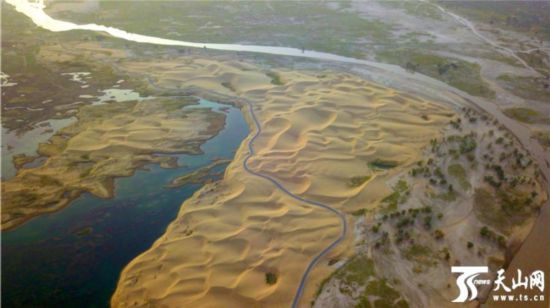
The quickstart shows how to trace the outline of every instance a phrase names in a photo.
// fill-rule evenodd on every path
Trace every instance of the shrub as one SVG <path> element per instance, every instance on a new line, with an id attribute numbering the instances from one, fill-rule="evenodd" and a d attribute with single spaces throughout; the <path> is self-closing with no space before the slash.
<path id="1" fill-rule="evenodd" d="M 270 285 L 272 285 L 276 283 L 277 281 L 277 275 L 275 273 L 269 272 L 265 274 L 266 283 Z"/>

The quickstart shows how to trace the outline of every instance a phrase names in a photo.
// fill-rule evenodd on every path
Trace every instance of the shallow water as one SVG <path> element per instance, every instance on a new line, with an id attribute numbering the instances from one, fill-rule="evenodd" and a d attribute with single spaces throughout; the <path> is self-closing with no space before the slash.
<path id="1" fill-rule="evenodd" d="M 60 129 L 69 125 L 76 121 L 76 117 L 72 117 L 64 119 L 51 119 L 43 122 L 37 123 L 33 129 L 22 134 L 18 134 L 14 131 L 9 131 L 2 126 L 2 172 L 1 176 L 3 180 L 7 180 L 16 175 L 17 171 L 13 163 L 13 156 L 17 154 L 25 154 L 30 156 L 37 155 L 38 144 L 45 142 Z M 111 88 L 100 91 L 102 94 L 97 96 L 91 105 L 100 105 L 109 102 L 120 102 L 132 100 L 141 100 L 148 99 L 148 97 L 143 97 L 136 91 L 129 89 L 122 89 Z M 78 73 L 67 73 L 74 77 L 80 78 L 82 72 Z M 93 98 L 93 96 L 81 95 L 82 98 Z M 25 167 L 37 166 L 31 164 Z"/>
<path id="2" fill-rule="evenodd" d="M 110 101 L 120 102 L 134 100 L 140 101 L 141 100 L 147 99 L 147 97 L 143 97 L 137 92 L 133 90 L 129 89 L 122 89 L 113 88 L 107 89 L 102 91 L 103 94 L 96 97 L 96 100 L 91 104 L 95 105 L 99 105 L 104 104 Z"/>
<path id="3" fill-rule="evenodd" d="M 39 143 L 45 142 L 58 130 L 74 122 L 76 118 L 72 117 L 65 119 L 53 119 L 39 123 L 31 130 L 19 135 L 14 131 L 8 131 L 6 128 L 2 127 L 2 180 L 6 180 L 11 178 L 15 175 L 17 171 L 13 163 L 13 156 L 17 154 L 36 155 L 36 151 L 38 147 Z M 40 125 L 48 123 L 48 125 L 42 126 Z"/>
<path id="4" fill-rule="evenodd" d="M 194 184 L 172 189 L 165 187 L 174 177 L 191 172 L 210 163 L 217 158 L 231 158 L 249 130 L 242 114 L 237 108 L 202 100 L 199 105 L 190 108 L 211 108 L 215 111 L 222 112 L 219 108 L 226 107 L 226 127 L 215 137 L 206 142 L 201 148 L 205 153 L 201 155 L 180 155 L 178 161 L 181 167 L 176 169 L 163 169 L 155 165 L 148 166 L 148 170 L 140 170 L 133 176 L 116 180 L 115 198 L 106 200 L 85 194 L 61 211 L 35 218 L 16 229 L 2 234 L 2 304 L 6 307 L 107 307 L 121 271 L 127 263 L 151 246 L 154 241 L 162 235 L 170 222 L 174 220 L 183 201 L 191 196 L 201 186 Z M 212 169 L 211 174 L 222 172 L 226 167 L 222 165 Z"/>

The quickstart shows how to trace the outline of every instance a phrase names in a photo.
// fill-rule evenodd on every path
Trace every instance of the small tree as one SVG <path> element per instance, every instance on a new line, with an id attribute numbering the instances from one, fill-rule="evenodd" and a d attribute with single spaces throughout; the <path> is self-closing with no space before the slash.
<path id="1" fill-rule="evenodd" d="M 266 283 L 270 285 L 272 285 L 276 283 L 277 281 L 277 275 L 275 273 L 269 272 L 265 274 Z"/>
<path id="2" fill-rule="evenodd" d="M 480 235 L 483 237 L 488 237 L 490 235 L 490 231 L 489 231 L 488 227 L 485 226 L 480 229 Z"/>
<path id="3" fill-rule="evenodd" d="M 442 230 L 438 229 L 434 231 L 434 236 L 436 240 L 439 240 L 443 238 L 444 236 L 444 232 Z"/>

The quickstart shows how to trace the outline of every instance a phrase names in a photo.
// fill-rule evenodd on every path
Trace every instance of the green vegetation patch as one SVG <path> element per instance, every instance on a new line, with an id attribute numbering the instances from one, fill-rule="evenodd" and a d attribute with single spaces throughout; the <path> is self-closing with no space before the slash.
<path id="1" fill-rule="evenodd" d="M 384 209 L 385 212 L 391 212 L 397 210 L 398 204 L 403 203 L 407 200 L 409 192 L 409 187 L 406 181 L 401 179 L 397 183 L 394 188 L 394 192 L 382 199 L 382 203 L 386 205 Z"/>
<path id="2" fill-rule="evenodd" d="M 499 210 L 499 206 L 498 205 L 495 197 L 492 192 L 486 189 L 482 188 L 476 188 L 474 196 L 474 210 L 479 219 L 484 222 L 492 225 L 502 231 L 506 230 L 509 228 L 507 219 L 503 212 Z"/>
<path id="3" fill-rule="evenodd" d="M 396 211 L 398 207 L 398 204 L 403 203 L 404 201 L 402 197 L 400 192 L 394 190 L 394 192 L 382 199 L 382 203 L 386 206 L 383 208 L 383 212 L 388 213 Z"/>
<path id="4" fill-rule="evenodd" d="M 442 20 L 443 18 L 441 11 L 437 8 L 429 3 L 425 3 L 413 1 L 379 1 L 377 2 L 385 6 L 397 8 L 404 10 L 407 14 L 424 18 L 430 18 L 436 20 Z"/>
<path id="5" fill-rule="evenodd" d="M 39 157 L 35 156 L 29 156 L 25 154 L 21 153 L 22 154 L 17 154 L 12 157 L 14 166 L 18 169 L 21 168 L 27 164 L 32 162 Z"/>
<path id="6" fill-rule="evenodd" d="M 442 81 L 456 88 L 464 91 L 472 95 L 490 98 L 494 97 L 495 93 L 486 82 L 484 82 L 480 74 L 480 65 L 464 61 L 459 59 L 444 57 L 432 54 L 420 53 L 410 49 L 396 49 L 379 52 L 376 57 L 380 61 L 399 65 L 412 72 L 417 72 Z"/>
<path id="7" fill-rule="evenodd" d="M 462 139 L 459 146 L 460 153 L 464 154 L 473 151 L 477 146 L 477 144 L 475 138 L 472 136 L 466 136 L 462 138 Z"/>
<path id="8" fill-rule="evenodd" d="M 269 272 L 265 274 L 265 278 L 266 284 L 270 285 L 274 285 L 277 281 L 278 280 L 278 276 L 274 273 L 273 272 Z"/>
<path id="9" fill-rule="evenodd" d="M 408 260 L 423 264 L 424 265 L 432 265 L 433 263 L 432 256 L 433 258 L 433 252 L 428 246 L 417 244 L 412 244 L 406 248 L 403 252 L 403 256 Z"/>
<path id="10" fill-rule="evenodd" d="M 399 165 L 398 162 L 387 160 L 385 160 L 377 159 L 373 161 L 368 163 L 369 168 L 373 169 L 384 170 L 391 169 Z"/>
<path id="11" fill-rule="evenodd" d="M 211 172 L 215 167 L 229 164 L 230 160 L 224 159 L 220 159 L 214 161 L 210 164 L 204 167 L 198 169 L 192 172 L 175 178 L 171 180 L 171 181 L 167 186 L 171 188 L 180 187 L 189 184 L 202 184 L 206 182 Z"/>
<path id="12" fill-rule="evenodd" d="M 479 219 L 504 234 L 509 234 L 513 226 L 520 225 L 528 218 L 532 215 L 536 208 L 533 203 L 531 195 L 511 188 L 499 190 L 493 193 L 487 189 L 481 188 L 476 188 L 474 196 L 474 210 Z"/>
<path id="13" fill-rule="evenodd" d="M 438 199 L 448 202 L 452 202 L 456 200 L 457 196 L 456 192 L 453 190 L 448 190 L 448 191 L 444 193 L 436 194 L 432 195 L 432 197 Z"/>
<path id="14" fill-rule="evenodd" d="M 438 253 L 434 252 L 430 247 L 416 243 L 402 248 L 401 252 L 403 257 L 408 260 L 414 263 L 412 270 L 416 273 L 422 272 L 427 268 L 438 264 Z M 435 230 L 435 239 L 442 239 L 437 234 L 438 232 L 442 234 L 441 230 Z"/>
<path id="15" fill-rule="evenodd" d="M 547 148 L 548 149 L 550 149 L 550 131 L 536 131 L 534 135 L 535 139 L 537 139 L 541 145 Z"/>
<path id="16" fill-rule="evenodd" d="M 353 257 L 343 266 L 339 269 L 321 285 L 318 294 L 319 294 L 326 282 L 332 279 L 338 279 L 340 282 L 340 291 L 353 297 L 357 302 L 356 307 L 409 307 L 407 301 L 388 283 L 386 279 L 377 277 L 373 260 L 364 255 L 359 254 Z M 364 291 L 357 296 L 355 292 L 351 292 L 352 289 L 364 287 Z"/>
<path id="17" fill-rule="evenodd" d="M 125 80 L 124 87 L 138 92 L 147 89 L 147 83 L 139 77 L 134 78 L 114 69 L 108 64 L 93 59 L 88 54 L 73 55 L 72 52 L 61 53 L 68 58 L 61 60 L 57 56 L 49 57 L 41 51 L 52 46 L 43 42 L 60 42 L 67 43 L 66 48 L 76 42 L 80 43 L 88 40 L 90 36 L 77 31 L 57 32 L 48 31 L 35 26 L 30 19 L 24 18 L 10 5 L 2 2 L 2 21 L 3 27 L 10 29 L 9 33 L 5 30 L 2 37 L 2 72 L 8 75 L 11 82 L 16 82 L 17 86 L 2 88 L 2 100 L 3 104 L 2 125 L 10 130 L 24 131 L 43 121 L 55 118 L 59 119 L 71 117 L 78 104 L 89 104 L 100 91 L 111 87 L 119 80 Z M 88 87 L 82 88 L 83 84 L 70 80 L 70 76 L 63 73 L 87 72 L 91 74 L 89 79 L 85 79 Z M 35 109 L 40 109 L 40 112 L 29 112 L 24 108 Z M 50 102 L 46 105 L 42 104 L 46 101 Z M 88 98 L 81 97 L 88 94 Z M 57 106 L 66 106 L 61 109 Z"/>
<path id="18" fill-rule="evenodd" d="M 403 299 L 399 293 L 393 288 L 389 285 L 385 279 L 381 279 L 379 280 L 374 280 L 369 282 L 357 305 L 354 307 L 358 308 L 375 307 L 373 308 L 393 307 L 404 308 L 409 306 L 406 300 Z"/>
<path id="19" fill-rule="evenodd" d="M 537 100 L 544 101 L 550 101 L 550 80 L 542 78 L 534 77 L 515 76 L 508 74 L 502 74 L 497 79 L 505 88 L 509 90 L 514 94 L 520 97 L 527 99 Z"/>
<path id="20" fill-rule="evenodd" d="M 308 50 L 313 50 L 360 58 L 364 57 L 365 42 L 390 43 L 392 38 L 392 26 L 388 21 L 366 19 L 351 10 L 331 9 L 327 4 L 308 1 L 244 1 L 231 3 L 224 1 L 138 1 L 129 6 L 121 1 L 102 1 L 98 9 L 88 13 L 64 12 L 53 13 L 55 17 L 79 23 L 101 22 L 131 32 L 182 40 L 215 43 L 243 43 L 259 45 L 286 46 Z M 190 12 L 182 19 L 181 12 Z M 338 4 L 344 5 L 343 1 Z"/>
<path id="21" fill-rule="evenodd" d="M 160 102 L 163 109 L 167 111 L 173 111 L 180 110 L 185 107 L 191 105 L 197 104 L 199 101 L 199 99 L 194 97 L 179 97 L 176 99 L 160 99 Z"/>
<path id="22" fill-rule="evenodd" d="M 355 176 L 349 179 L 348 184 L 348 186 L 353 187 L 359 187 L 370 179 L 371 179 L 371 176 L 369 175 L 365 176 Z"/>
<path id="23" fill-rule="evenodd" d="M 280 75 L 274 72 L 267 72 L 266 75 L 271 78 L 271 83 L 275 85 L 284 85 L 284 82 L 281 80 Z"/>
<path id="24" fill-rule="evenodd" d="M 524 33 L 527 36 L 550 39 L 550 4 L 546 1 L 534 1 L 527 3 L 519 1 L 502 1 L 496 6 L 494 2 L 488 1 L 441 1 L 440 4 L 451 9 L 453 11 L 470 19 L 492 25 L 494 29 L 502 28 Z"/>
<path id="25" fill-rule="evenodd" d="M 459 164 L 453 164 L 448 166 L 448 172 L 452 177 L 456 178 L 462 188 L 466 190 L 470 189 L 471 186 L 469 182 L 467 177 L 466 170 Z"/>
<path id="26" fill-rule="evenodd" d="M 39 195 L 33 192 L 27 190 L 23 190 L 12 196 L 9 197 L 14 199 L 13 200 L 12 204 L 29 204 L 34 202 L 38 200 L 39 196 Z M 3 206 L 6 207 L 6 205 Z"/>
<path id="27" fill-rule="evenodd" d="M 483 226 L 480 230 L 480 235 L 481 237 L 496 243 L 503 249 L 507 247 L 506 239 L 504 236 L 499 234 L 488 227 L 487 226 Z"/>
<path id="28" fill-rule="evenodd" d="M 236 92 L 236 90 L 233 85 L 229 82 L 222 82 L 221 85 L 226 88 L 233 92 Z"/>
<path id="29" fill-rule="evenodd" d="M 546 124 L 550 125 L 550 118 L 543 115 L 537 111 L 529 108 L 519 107 L 515 108 L 509 108 L 503 111 L 507 116 L 524 123 L 535 124 Z"/>
<path id="30" fill-rule="evenodd" d="M 357 255 L 351 259 L 340 269 L 336 272 L 335 277 L 341 280 L 348 285 L 351 285 L 355 283 L 362 285 L 366 283 L 369 279 L 371 277 L 376 275 L 374 267 L 374 263 L 371 259 L 366 256 L 362 255 Z"/>

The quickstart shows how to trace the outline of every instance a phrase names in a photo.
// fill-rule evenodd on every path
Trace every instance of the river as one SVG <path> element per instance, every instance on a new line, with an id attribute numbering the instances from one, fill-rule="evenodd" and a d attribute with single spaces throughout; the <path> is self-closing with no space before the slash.
<path id="1" fill-rule="evenodd" d="M 190 184 L 177 188 L 165 188 L 172 178 L 194 171 L 209 164 L 215 159 L 232 159 L 236 150 L 249 132 L 249 128 L 240 110 L 234 107 L 201 100 L 199 105 L 191 108 L 211 108 L 218 112 L 226 112 L 226 125 L 219 134 L 202 145 L 203 155 L 179 155 L 178 162 L 182 167 L 175 169 L 164 169 L 156 165 L 145 166 L 150 170 L 139 170 L 131 177 L 117 179 L 115 183 L 115 197 L 111 199 L 99 199 L 89 194 L 85 194 L 65 208 L 57 212 L 37 217 L 13 230 L 2 233 L 2 305 L 6 307 L 108 307 L 110 298 L 115 288 L 119 275 L 126 264 L 151 246 L 165 231 L 167 226 L 175 219 L 183 201 L 191 196 L 202 185 Z M 210 178 L 217 178 L 216 174 L 224 172 L 226 165 L 219 165 L 211 171 Z"/>
<path id="2" fill-rule="evenodd" d="M 42 0 L 37 3 L 31 3 L 27 0 L 6 0 L 6 2 L 14 6 L 16 10 L 31 18 L 36 25 L 51 31 L 89 30 L 106 33 L 114 37 L 134 42 L 160 45 L 188 47 L 230 51 L 249 52 L 314 59 L 354 65 L 350 70 L 371 80 L 410 93 L 415 94 L 456 107 L 466 106 L 485 111 L 493 116 L 513 134 L 531 155 L 539 167 L 546 187 L 550 187 L 550 156 L 537 141 L 531 138 L 531 133 L 528 128 L 505 116 L 494 103 L 482 98 L 475 97 L 432 78 L 418 73 L 411 74 L 399 66 L 348 57 L 322 52 L 285 47 L 231 44 L 220 44 L 189 42 L 169 39 L 133 33 L 107 26 L 94 24 L 86 24 L 82 25 L 54 19 L 44 12 L 44 5 Z M 544 205 L 532 231 L 527 238 L 524 244 L 525 249 L 520 249 L 517 257 L 512 262 L 511 268 L 526 266 L 531 268 L 534 262 L 530 255 L 539 255 L 542 262 L 538 268 L 550 273 L 550 251 L 542 247 L 541 236 L 550 234 L 550 199 Z M 547 237 L 543 239 L 546 247 L 550 246 L 550 242 Z"/>

